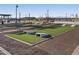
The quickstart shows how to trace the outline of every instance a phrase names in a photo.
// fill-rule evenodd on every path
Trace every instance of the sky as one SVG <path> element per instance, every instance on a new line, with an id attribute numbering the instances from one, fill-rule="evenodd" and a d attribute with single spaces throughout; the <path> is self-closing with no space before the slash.
<path id="1" fill-rule="evenodd" d="M 70 17 L 71 16 L 72 18 L 73 14 L 79 14 L 79 4 L 18 4 L 19 8 L 18 6 L 18 18 L 19 16 L 19 12 L 21 15 L 21 17 L 26 17 L 24 16 L 28 17 L 30 12 L 30 16 L 33 17 L 42 17 L 40 16 L 45 17 L 46 15 L 48 9 L 49 11 L 49 16 L 52 17 L 67 17 L 65 16 Z M 11 14 L 13 18 L 14 17 L 16 16 L 15 13 L 16 15 L 15 11 L 16 13 L 15 7 L 16 9 L 16 4 L 0 4 L 0 14 Z"/>

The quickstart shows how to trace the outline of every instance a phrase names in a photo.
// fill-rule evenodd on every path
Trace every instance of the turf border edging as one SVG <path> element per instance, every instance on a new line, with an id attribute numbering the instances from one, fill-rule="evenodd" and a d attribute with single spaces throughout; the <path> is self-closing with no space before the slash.
<path id="1" fill-rule="evenodd" d="M 28 45 L 33 46 L 40 44 L 46 41 L 51 40 L 50 38 L 43 40 L 37 42 L 33 44 L 20 40 L 7 35 L 3 35 L 6 37 L 16 40 L 23 43 Z"/>
<path id="2" fill-rule="evenodd" d="M 27 44 L 31 46 L 32 46 L 32 44 L 27 42 L 25 42 L 21 40 L 17 39 L 7 35 L 4 35 L 4 36 L 15 40 L 21 42 L 25 44 Z"/>
<path id="3" fill-rule="evenodd" d="M 49 37 L 48 39 L 42 40 L 33 44 L 33 46 L 43 43 L 49 40 L 51 40 Z M 53 38 L 52 37 L 52 39 L 53 39 Z"/>

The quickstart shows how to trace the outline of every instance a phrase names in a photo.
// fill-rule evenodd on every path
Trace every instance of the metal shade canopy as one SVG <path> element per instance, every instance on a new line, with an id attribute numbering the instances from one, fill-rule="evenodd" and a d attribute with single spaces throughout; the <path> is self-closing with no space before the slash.
<path id="1" fill-rule="evenodd" d="M 0 16 L 11 16 L 11 14 L 0 14 Z"/>

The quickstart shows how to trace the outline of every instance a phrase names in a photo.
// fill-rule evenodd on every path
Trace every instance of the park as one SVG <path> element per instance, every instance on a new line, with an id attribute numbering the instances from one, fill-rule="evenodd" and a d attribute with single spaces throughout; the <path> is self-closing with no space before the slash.
<path id="1" fill-rule="evenodd" d="M 20 7 L 19 5 L 15 5 L 15 12 L 16 10 L 15 15 L 17 17 L 13 18 L 12 15 L 13 14 L 0 14 L 0 54 L 5 55 L 55 55 L 55 54 L 57 55 L 66 54 L 64 55 L 68 54 L 66 55 L 71 54 L 69 55 L 74 54 L 76 54 L 76 52 L 74 52 L 77 46 L 78 46 L 79 40 L 78 41 L 79 37 L 79 19 L 77 15 L 74 17 L 50 17 L 49 14 L 49 10 L 46 10 L 46 16 L 44 17 L 32 17 L 30 13 L 29 13 L 27 17 L 26 16 L 21 17 L 21 13 L 18 13 L 19 7 Z M 19 14 L 19 18 L 18 16 Z"/>
<path id="2" fill-rule="evenodd" d="M 75 28 L 75 27 L 66 26 L 62 27 L 63 26 L 59 27 L 61 26 L 56 26 L 56 27 L 55 29 L 52 25 L 52 27 L 46 28 L 42 29 L 44 28 L 34 29 L 31 31 L 35 31 L 39 33 L 44 33 L 49 34 L 53 36 L 56 36 L 68 31 L 69 31 Z M 9 34 L 7 35 L 17 39 L 22 40 L 26 42 L 33 43 L 38 42 L 42 40 L 43 40 L 47 39 L 45 38 L 36 37 L 35 35 L 31 35 L 24 33 L 17 32 L 21 34 L 14 33 L 16 34 Z"/>

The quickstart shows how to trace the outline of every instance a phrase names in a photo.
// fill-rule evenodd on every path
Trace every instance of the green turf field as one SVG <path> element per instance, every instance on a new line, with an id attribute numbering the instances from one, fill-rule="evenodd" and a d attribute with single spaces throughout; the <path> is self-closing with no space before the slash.
<path id="1" fill-rule="evenodd" d="M 53 35 L 51 36 L 56 36 L 68 31 L 69 31 L 75 28 L 75 27 L 66 26 L 62 27 L 63 26 L 59 27 L 61 26 L 57 27 L 52 27 L 46 28 L 42 29 L 44 28 L 38 29 L 34 29 L 34 31 L 41 33 L 45 33 Z M 29 43 L 33 43 L 38 42 L 42 40 L 45 40 L 45 38 L 36 37 L 35 35 L 23 34 L 20 35 L 16 34 L 8 34 L 8 36 L 21 40 Z"/>
<path id="2" fill-rule="evenodd" d="M 71 30 L 75 28 L 76 27 L 64 26 L 65 27 L 60 26 L 58 27 L 51 27 L 43 29 L 44 28 L 40 29 L 35 29 L 36 32 L 45 33 L 50 34 L 54 36 L 56 36 L 63 33 Z"/>
<path id="3" fill-rule="evenodd" d="M 34 43 L 38 42 L 42 40 L 46 40 L 44 38 L 36 37 L 35 35 L 23 34 L 19 35 L 15 34 L 8 34 L 8 36 L 21 40 L 29 43 Z"/>

